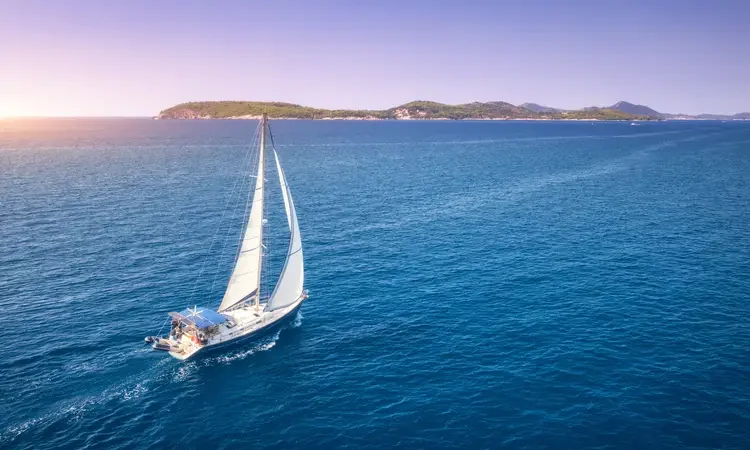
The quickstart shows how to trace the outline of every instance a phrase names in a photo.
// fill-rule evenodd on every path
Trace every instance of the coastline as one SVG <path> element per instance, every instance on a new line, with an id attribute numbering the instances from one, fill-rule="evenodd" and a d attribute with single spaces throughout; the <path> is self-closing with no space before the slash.
<path id="1" fill-rule="evenodd" d="M 521 121 L 532 122 L 661 122 L 684 121 L 712 121 L 735 122 L 750 122 L 750 119 L 724 119 L 686 118 L 674 118 L 652 119 L 648 120 L 640 119 L 627 119 L 569 118 L 463 118 L 459 119 L 441 118 L 387 118 L 367 117 L 363 118 L 357 117 L 330 117 L 312 118 L 290 117 L 273 117 L 272 120 L 339 121 L 387 121 L 412 122 L 435 121 L 472 121 L 495 122 Z M 246 115 L 248 116 L 237 116 L 220 118 L 210 117 L 175 118 L 155 116 L 150 118 L 154 120 L 259 120 L 260 116 Z"/>
<path id="2" fill-rule="evenodd" d="M 331 109 L 317 108 L 280 102 L 228 101 L 198 101 L 178 104 L 159 112 L 158 119 L 196 119 L 200 120 L 217 119 L 240 120 L 244 119 L 257 120 L 264 113 L 274 120 L 292 120 L 297 119 L 320 120 L 501 120 L 638 120 L 658 120 L 658 118 L 640 114 L 630 114 L 610 108 L 595 108 L 584 111 L 538 111 L 504 102 L 480 102 L 452 105 L 429 101 L 415 101 L 394 107 L 380 110 L 358 109 Z"/>
<path id="3" fill-rule="evenodd" d="M 325 109 L 280 102 L 232 101 L 200 101 L 179 104 L 161 111 L 154 119 L 235 120 L 259 120 L 264 113 L 274 120 L 457 120 L 484 121 L 506 121 L 511 120 L 534 121 L 626 121 L 701 120 L 750 120 L 750 113 L 739 113 L 731 116 L 705 114 L 697 115 L 660 113 L 643 105 L 637 105 L 622 101 L 608 107 L 589 107 L 577 110 L 552 109 L 534 104 L 515 105 L 505 102 L 477 102 L 453 105 L 429 101 L 415 101 L 387 109 L 380 110 L 362 109 Z"/>

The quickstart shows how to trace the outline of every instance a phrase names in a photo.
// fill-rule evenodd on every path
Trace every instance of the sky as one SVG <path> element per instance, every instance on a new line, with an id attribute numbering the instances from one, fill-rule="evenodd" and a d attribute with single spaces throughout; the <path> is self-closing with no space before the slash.
<path id="1" fill-rule="evenodd" d="M 188 101 L 223 100 L 283 101 L 323 108 L 385 109 L 414 100 L 430 100 L 452 104 L 481 101 L 533 102 L 566 109 L 610 105 L 621 100 L 648 105 L 661 112 L 694 114 L 750 112 L 750 0 L 676 1 L 658 0 L 480 1 L 402 0 L 202 1 L 180 0 L 0 0 L 0 116 L 152 116 L 175 104 Z"/>

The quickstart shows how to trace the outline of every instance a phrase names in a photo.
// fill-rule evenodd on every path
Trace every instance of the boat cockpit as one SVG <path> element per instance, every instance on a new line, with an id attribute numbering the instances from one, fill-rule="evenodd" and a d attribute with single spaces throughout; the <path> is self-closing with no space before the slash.
<path id="1" fill-rule="evenodd" d="M 195 306 L 194 308 L 189 308 L 181 312 L 169 312 L 171 320 L 170 331 L 167 338 L 161 338 L 157 336 L 146 337 L 147 342 L 152 343 L 152 348 L 179 353 L 184 351 L 186 347 L 201 347 L 207 344 L 210 338 L 219 333 L 219 327 L 224 324 L 229 328 L 235 325 L 235 320 L 230 316 L 223 315 L 208 308 Z"/>

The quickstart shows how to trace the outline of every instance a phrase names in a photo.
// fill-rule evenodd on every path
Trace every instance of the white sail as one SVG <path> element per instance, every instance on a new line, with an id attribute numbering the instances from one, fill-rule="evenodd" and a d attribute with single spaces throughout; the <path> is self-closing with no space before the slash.
<path id="1" fill-rule="evenodd" d="M 254 194 L 248 222 L 241 244 L 240 252 L 218 311 L 221 312 L 249 299 L 258 298 L 262 260 L 263 207 L 264 203 L 264 161 L 265 139 L 265 120 L 261 119 L 261 131 L 258 170 Z"/>
<path id="2" fill-rule="evenodd" d="M 268 302 L 267 308 L 271 311 L 288 306 L 298 300 L 303 291 L 304 272 L 302 245 L 294 203 L 276 152 L 274 151 L 275 160 L 278 173 L 290 231 L 290 243 L 286 260 L 282 270 L 277 284 Z"/>

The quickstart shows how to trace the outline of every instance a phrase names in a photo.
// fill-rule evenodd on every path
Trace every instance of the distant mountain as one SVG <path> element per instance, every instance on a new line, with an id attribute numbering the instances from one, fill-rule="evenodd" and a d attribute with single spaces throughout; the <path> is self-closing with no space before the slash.
<path id="1" fill-rule="evenodd" d="M 663 114 L 664 118 L 668 119 L 677 120 L 750 120 L 750 113 L 746 112 L 732 115 L 716 114 L 700 114 L 696 115 L 680 114 Z"/>
<path id="2" fill-rule="evenodd" d="M 701 120 L 750 120 L 750 113 L 737 113 L 739 114 L 730 115 L 708 114 L 701 114 L 689 117 Z"/>
<path id="3" fill-rule="evenodd" d="M 733 116 L 729 115 L 709 114 L 697 114 L 699 115 L 690 116 L 696 119 L 703 120 L 732 120 Z"/>
<path id="4" fill-rule="evenodd" d="M 566 110 L 545 106 L 534 103 L 524 103 L 520 105 L 520 106 L 536 113 L 558 113 Z"/>
<path id="5" fill-rule="evenodd" d="M 638 115 L 642 115 L 654 118 L 660 118 L 664 115 L 660 113 L 649 107 L 642 105 L 638 105 L 624 101 L 620 101 L 608 108 L 615 110 L 623 112 L 629 114 Z"/>
<path id="6" fill-rule="evenodd" d="M 630 120 L 653 120 L 657 119 L 644 115 L 636 115 L 609 108 L 588 107 L 581 110 L 569 110 L 558 114 L 559 118 L 573 120 Z"/>

